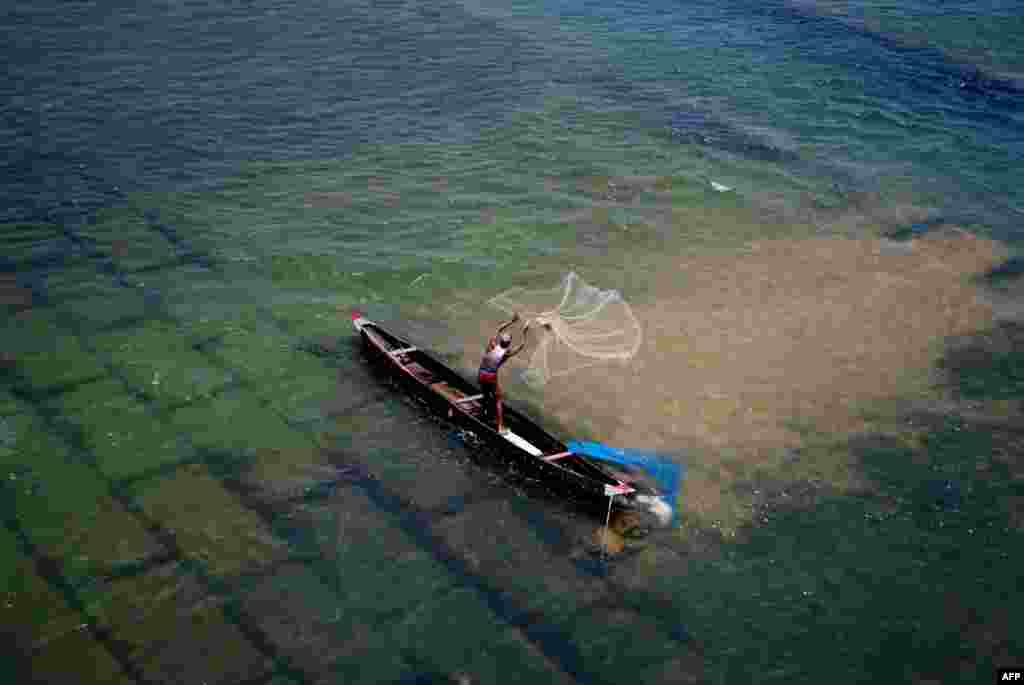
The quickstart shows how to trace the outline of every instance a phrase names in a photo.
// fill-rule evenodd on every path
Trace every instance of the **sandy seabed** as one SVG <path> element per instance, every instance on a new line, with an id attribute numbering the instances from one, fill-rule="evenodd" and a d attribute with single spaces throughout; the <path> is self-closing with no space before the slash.
<path id="1" fill-rule="evenodd" d="M 702 476 L 691 471 L 686 508 L 711 513 L 718 505 L 720 487 L 736 478 L 735 470 L 752 467 L 772 454 L 803 446 L 802 426 L 840 439 L 865 429 L 862 411 L 874 403 L 926 390 L 946 338 L 983 331 L 993 324 L 993 306 L 982 294 L 975 277 L 996 266 L 1006 255 L 998 244 L 952 228 L 935 235 L 899 243 L 878 239 L 824 238 L 754 242 L 731 254 L 688 256 L 657 274 L 653 304 L 633 307 L 646 332 L 639 355 L 628 366 L 595 366 L 549 382 L 543 391 L 543 409 L 566 426 L 586 425 L 608 445 L 673 451 L 686 448 L 700 454 Z M 465 366 L 475 366 L 478 346 L 465 340 Z M 700 482 L 713 470 L 716 483 Z M 515 400 L 515 383 L 509 383 L 508 394 Z M 517 358 L 509 366 L 526 366 Z"/>

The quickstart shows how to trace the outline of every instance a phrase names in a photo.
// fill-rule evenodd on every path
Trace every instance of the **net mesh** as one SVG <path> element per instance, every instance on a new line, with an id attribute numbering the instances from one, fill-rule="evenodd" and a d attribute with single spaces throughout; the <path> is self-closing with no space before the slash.
<path id="1" fill-rule="evenodd" d="M 552 379 L 592 365 L 615 360 L 628 361 L 636 355 L 642 343 L 642 329 L 632 310 L 618 291 L 600 289 L 585 283 L 575 272 L 568 272 L 557 287 L 533 291 L 517 287 L 506 291 L 489 300 L 489 304 L 509 314 L 517 312 L 529 322 L 539 339 L 528 366 L 525 380 L 534 385 L 543 385 Z"/>

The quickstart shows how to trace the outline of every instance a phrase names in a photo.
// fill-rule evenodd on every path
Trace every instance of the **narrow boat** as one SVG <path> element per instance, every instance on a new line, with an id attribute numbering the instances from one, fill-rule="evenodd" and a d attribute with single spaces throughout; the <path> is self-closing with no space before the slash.
<path id="1" fill-rule="evenodd" d="M 536 475 L 541 482 L 574 498 L 652 514 L 660 520 L 664 518 L 664 505 L 659 498 L 660 492 L 649 483 L 625 473 L 613 471 L 600 462 L 573 452 L 563 443 L 518 411 L 505 404 L 503 413 L 506 431 L 501 434 L 483 414 L 483 396 L 479 389 L 456 372 L 424 351 L 355 312 L 352 321 L 372 359 L 380 363 L 405 387 L 439 414 L 494 448 L 503 458 Z"/>

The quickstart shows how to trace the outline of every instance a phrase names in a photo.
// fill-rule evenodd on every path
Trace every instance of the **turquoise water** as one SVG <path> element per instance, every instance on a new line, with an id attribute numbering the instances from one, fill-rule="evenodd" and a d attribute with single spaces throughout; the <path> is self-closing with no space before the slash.
<path id="1" fill-rule="evenodd" d="M 901 679 L 971 682 L 1022 653 L 1004 569 L 1019 538 L 1018 489 L 975 479 L 960 518 L 936 508 L 923 482 L 969 472 L 962 455 L 996 454 L 988 469 L 1012 483 L 1012 462 L 998 457 L 1017 433 L 932 425 L 923 448 L 933 463 L 915 470 L 902 443 L 853 445 L 866 475 L 888 487 L 885 506 L 832 491 L 730 545 L 703 523 L 631 549 L 621 562 L 603 565 L 586 543 L 595 523 L 465 446 L 465 438 L 425 414 L 369 372 L 349 334 L 348 311 L 357 306 L 465 367 L 463 342 L 499 316 L 483 303 L 504 288 L 554 282 L 569 268 L 643 306 L 657 304 L 657 276 L 682 256 L 732 251 L 752 240 L 917 232 L 951 223 L 1019 250 L 1024 202 L 1018 182 L 1024 150 L 1024 13 L 1018 3 L 646 2 L 479 2 L 279 2 L 190 4 L 16 3 L 5 10 L 0 224 L 2 521 L 5 613 L 0 623 L 17 648 L 9 666 L 41 682 L 184 682 L 263 683 L 440 682 L 464 673 L 475 682 L 724 682 Z M 563 437 L 600 438 L 609 426 L 544 417 Z M 1019 371 L 1010 345 L 998 367 L 1013 400 Z M 981 398 L 995 380 L 979 371 L 962 382 Z M 543 398 L 513 381 L 512 390 L 536 406 Z"/>

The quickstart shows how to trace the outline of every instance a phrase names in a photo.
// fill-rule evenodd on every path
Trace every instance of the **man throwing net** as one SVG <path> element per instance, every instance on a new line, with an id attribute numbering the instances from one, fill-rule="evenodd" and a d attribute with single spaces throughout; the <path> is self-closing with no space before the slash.
<path id="1" fill-rule="evenodd" d="M 574 272 L 568 272 L 557 287 L 532 291 L 517 287 L 503 292 L 488 301 L 491 306 L 510 314 L 515 312 L 517 321 L 521 313 L 529 321 L 541 324 L 540 335 L 523 378 L 532 386 L 538 387 L 555 378 L 568 376 L 579 370 L 601 363 L 630 361 L 638 353 L 643 341 L 642 329 L 630 306 L 616 290 L 598 288 L 586 283 Z"/>
<path id="2" fill-rule="evenodd" d="M 513 318 L 500 326 L 493 337 L 489 340 L 480 365 L 478 379 L 483 396 L 483 410 L 486 421 L 493 417 L 496 421 L 498 432 L 504 434 L 502 394 L 498 380 L 498 373 L 502 365 L 523 350 L 526 344 L 525 337 L 529 329 L 529 323 L 525 324 L 523 330 L 523 341 L 518 347 L 510 350 L 511 336 L 504 331 L 520 320 L 520 316 L 517 311 Z"/>

